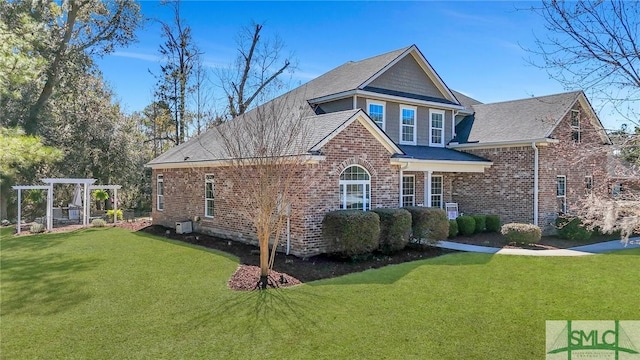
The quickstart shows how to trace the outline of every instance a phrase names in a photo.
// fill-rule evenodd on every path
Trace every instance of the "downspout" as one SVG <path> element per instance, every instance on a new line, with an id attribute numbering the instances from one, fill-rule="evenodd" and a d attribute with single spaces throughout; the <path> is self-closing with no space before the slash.
<path id="1" fill-rule="evenodd" d="M 533 219 L 534 225 L 538 226 L 539 224 L 538 206 L 539 198 L 539 193 L 538 189 L 539 177 L 538 171 L 539 165 L 539 150 L 536 146 L 535 142 L 532 142 L 531 145 L 534 150 L 534 186 L 533 191 L 534 189 L 533 210 Z"/>
<path id="2" fill-rule="evenodd" d="M 290 253 L 290 216 L 288 213 L 287 218 L 287 236 L 286 251 L 286 255 L 289 255 Z"/>
<path id="3" fill-rule="evenodd" d="M 354 95 L 353 98 L 353 109 L 354 111 L 357 107 L 357 95 Z"/>

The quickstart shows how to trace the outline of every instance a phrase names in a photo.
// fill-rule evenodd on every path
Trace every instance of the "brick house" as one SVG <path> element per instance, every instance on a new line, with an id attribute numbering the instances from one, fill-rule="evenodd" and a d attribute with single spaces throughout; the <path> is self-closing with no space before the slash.
<path id="1" fill-rule="evenodd" d="M 598 150 L 610 142 L 584 93 L 580 91 L 493 104 L 485 104 L 449 89 L 415 45 L 356 62 L 348 62 L 272 101 L 286 101 L 288 106 L 314 129 L 314 145 L 305 151 L 310 156 L 299 185 L 309 189 L 293 206 L 290 233 L 290 252 L 299 256 L 308 256 L 328 251 L 321 234 L 321 223 L 325 212 L 340 209 L 368 209 L 381 207 L 418 206 L 441 207 L 450 202 L 457 203 L 461 213 L 496 213 L 506 222 L 515 221 L 533 223 L 548 228 L 559 212 L 570 211 L 606 172 Z M 194 230 L 246 242 L 255 242 L 255 234 L 250 223 L 240 215 L 236 207 L 243 187 L 232 182 L 222 159 L 213 155 L 220 144 L 215 131 L 211 130 L 172 149 L 146 164 L 153 169 L 153 223 L 174 228 L 175 222 L 194 218 Z M 232 121 L 251 121 L 253 110 Z"/>

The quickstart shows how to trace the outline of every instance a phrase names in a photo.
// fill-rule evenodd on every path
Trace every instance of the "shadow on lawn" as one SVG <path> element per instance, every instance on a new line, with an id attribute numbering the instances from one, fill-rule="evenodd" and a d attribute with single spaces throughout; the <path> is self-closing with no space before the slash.
<path id="1" fill-rule="evenodd" d="M 86 237 L 88 232 L 89 233 L 103 230 L 101 229 L 78 229 L 70 232 L 50 233 L 46 233 L 35 235 L 26 235 L 16 236 L 12 235 L 2 238 L 0 242 L 0 248 L 2 251 L 6 251 L 15 249 L 35 251 L 47 249 L 58 245 L 65 241 L 79 236 Z"/>
<path id="2" fill-rule="evenodd" d="M 382 285 L 395 283 L 417 268 L 423 266 L 459 266 L 484 265 L 490 262 L 492 258 L 493 254 L 484 254 L 456 252 L 427 259 L 414 261 L 398 264 L 389 265 L 382 268 L 372 269 L 339 277 L 329 279 L 325 279 L 307 283 L 307 285 L 312 286 L 341 285 L 375 284 Z"/>
<path id="3" fill-rule="evenodd" d="M 45 315 L 57 313 L 90 299 L 90 295 L 83 290 L 86 286 L 86 282 L 74 280 L 72 274 L 82 271 L 86 271 L 95 268 L 100 260 L 96 259 L 76 259 L 60 254 L 32 255 L 27 257 L 23 253 L 18 256 L 12 256 L 3 249 L 1 278 L 2 284 L 2 306 L 0 310 L 0 315 L 5 315 L 19 313 L 27 313 L 31 315 Z"/>
<path id="4" fill-rule="evenodd" d="M 225 327 L 225 330 L 243 334 L 253 335 L 267 331 L 274 331 L 283 330 L 283 326 L 298 332 L 314 332 L 318 330 L 319 324 L 308 314 L 313 314 L 319 306 L 326 306 L 326 299 L 318 294 L 306 291 L 299 287 L 294 289 L 271 289 L 264 291 L 231 292 L 229 297 L 225 300 L 219 300 L 217 307 L 204 309 L 200 314 L 192 318 L 188 323 L 191 328 L 207 327 L 211 323 L 215 323 Z"/>

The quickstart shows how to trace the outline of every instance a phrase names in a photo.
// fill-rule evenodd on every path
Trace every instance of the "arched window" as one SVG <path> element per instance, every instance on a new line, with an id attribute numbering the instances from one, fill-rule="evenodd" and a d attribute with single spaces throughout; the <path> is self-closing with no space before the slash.
<path id="1" fill-rule="evenodd" d="M 351 209 L 370 210 L 370 192 L 371 187 L 370 182 L 370 176 L 366 169 L 360 166 L 354 165 L 347 168 L 341 173 L 339 182 L 340 190 L 340 209 Z"/>

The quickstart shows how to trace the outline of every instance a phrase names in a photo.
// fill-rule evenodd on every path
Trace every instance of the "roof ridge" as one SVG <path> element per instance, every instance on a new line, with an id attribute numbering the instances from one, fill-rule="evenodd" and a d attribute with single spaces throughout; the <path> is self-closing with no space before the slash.
<path id="1" fill-rule="evenodd" d="M 545 98 L 557 97 L 558 96 L 572 94 L 576 94 L 582 93 L 582 90 L 574 90 L 576 91 L 571 91 L 560 93 L 546 95 L 516 99 L 487 103 L 475 104 L 474 107 L 477 106 L 482 106 L 502 104 L 522 101 L 535 100 L 539 100 Z"/>

